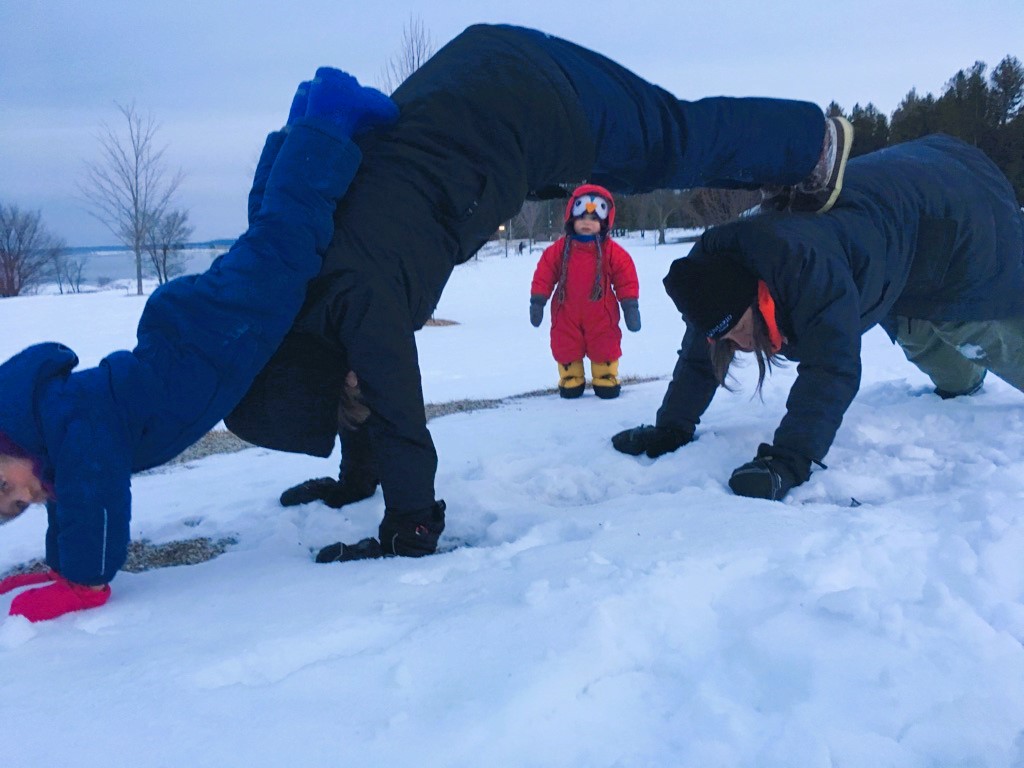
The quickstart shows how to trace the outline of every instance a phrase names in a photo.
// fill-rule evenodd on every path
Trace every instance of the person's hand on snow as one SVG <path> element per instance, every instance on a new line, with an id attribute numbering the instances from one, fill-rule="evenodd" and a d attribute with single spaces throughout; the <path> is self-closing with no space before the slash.
<path id="1" fill-rule="evenodd" d="M 676 450 L 692 441 L 693 437 L 692 433 L 670 427 L 645 425 L 640 426 L 622 431 L 612 437 L 613 447 L 620 452 L 634 456 L 644 453 L 651 458 L 657 458 L 665 454 Z"/>
<path id="2" fill-rule="evenodd" d="M 626 327 L 631 332 L 638 332 L 641 328 L 641 320 L 638 301 L 637 299 L 625 299 L 620 302 Z"/>
<path id="3" fill-rule="evenodd" d="M 762 443 L 759 447 L 755 459 L 734 470 L 729 481 L 729 486 L 734 493 L 741 496 L 774 500 L 780 500 L 794 487 L 800 485 L 810 477 L 810 459 L 802 456 L 791 450 Z"/>
<path id="4" fill-rule="evenodd" d="M 106 603 L 111 593 L 109 585 L 94 587 L 71 583 L 52 570 L 50 571 L 15 575 L 0 581 L 0 595 L 21 587 L 43 584 L 49 582 L 47 586 L 42 586 L 27 590 L 14 598 L 9 611 L 10 616 L 23 616 L 33 623 L 55 618 L 70 612 L 98 607 Z"/>

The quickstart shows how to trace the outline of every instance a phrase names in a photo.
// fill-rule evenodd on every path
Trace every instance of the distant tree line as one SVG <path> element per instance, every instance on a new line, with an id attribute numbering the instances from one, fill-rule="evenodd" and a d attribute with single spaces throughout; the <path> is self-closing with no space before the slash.
<path id="1" fill-rule="evenodd" d="M 859 155 L 936 132 L 949 134 L 981 149 L 1000 167 L 1015 189 L 1018 201 L 1024 206 L 1024 65 L 1015 57 L 1007 56 L 986 76 L 987 64 L 978 60 L 971 68 L 959 70 L 946 84 L 943 92 L 938 98 L 929 93 L 922 97 L 912 88 L 889 119 L 870 103 L 865 106 L 855 104 L 848 115 L 835 101 L 828 106 L 827 114 L 846 116 L 855 127 L 856 136 L 851 154 Z"/>

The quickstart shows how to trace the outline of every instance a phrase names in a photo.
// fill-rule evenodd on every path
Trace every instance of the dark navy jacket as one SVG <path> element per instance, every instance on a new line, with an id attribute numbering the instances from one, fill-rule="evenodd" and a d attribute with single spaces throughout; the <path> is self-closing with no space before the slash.
<path id="1" fill-rule="evenodd" d="M 766 283 L 776 304 L 778 326 L 788 341 L 781 353 L 799 364 L 784 417 L 774 436 L 774 443 L 812 459 L 823 459 L 859 386 L 861 335 L 879 322 L 890 329 L 896 315 L 940 321 L 1000 319 L 1024 315 L 1024 237 L 1018 204 L 1008 180 L 981 151 L 949 136 L 933 135 L 850 160 L 840 201 L 826 214 L 766 214 L 708 230 L 694 249 L 739 261 Z M 669 389 L 658 413 L 658 424 L 693 431 L 716 391 L 706 340 L 688 329 Z"/>
<path id="2" fill-rule="evenodd" d="M 743 185 L 756 179 L 794 182 L 810 171 L 819 153 L 824 122 L 821 110 L 812 104 L 758 99 L 712 99 L 686 104 L 601 55 L 531 29 L 477 24 L 443 47 L 392 94 L 402 113 L 396 125 L 360 141 L 365 161 L 347 196 L 338 205 L 334 240 L 294 329 L 225 424 L 244 439 L 275 449 L 329 456 L 336 441 L 338 395 L 347 369 L 355 371 L 372 414 L 368 427 L 387 509 L 403 513 L 432 506 L 437 457 L 427 428 L 414 334 L 429 318 L 454 267 L 471 257 L 502 223 L 517 213 L 527 195 L 560 182 L 576 183 L 588 178 L 618 192 L 708 184 Z"/>
<path id="3" fill-rule="evenodd" d="M 333 230 L 332 214 L 360 162 L 359 149 L 324 120 L 309 119 L 269 137 L 259 164 L 250 198 L 250 229 L 203 274 L 183 277 L 161 286 L 148 300 L 139 323 L 137 348 L 108 355 L 94 368 L 75 371 L 78 359 L 69 348 L 52 342 L 32 346 L 0 365 L 0 430 L 40 463 L 45 481 L 55 489 L 55 499 L 48 503 L 47 563 L 72 582 L 93 585 L 109 582 L 124 563 L 129 539 L 131 473 L 165 463 L 217 424 L 236 404 L 281 341 L 301 307 L 308 281 L 318 273 Z"/>

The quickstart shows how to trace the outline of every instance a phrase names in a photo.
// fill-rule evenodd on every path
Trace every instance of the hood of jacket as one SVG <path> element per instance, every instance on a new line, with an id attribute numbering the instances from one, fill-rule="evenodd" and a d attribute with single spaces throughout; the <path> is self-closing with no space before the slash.
<path id="1" fill-rule="evenodd" d="M 571 210 L 578 197 L 588 194 L 597 195 L 606 199 L 609 203 L 609 211 L 606 226 L 602 226 L 602 233 L 605 234 L 614 227 L 615 211 L 615 203 L 614 198 L 610 192 L 605 188 L 599 185 L 591 184 L 585 184 L 574 189 L 567 203 L 565 211 L 565 222 L 568 223 L 572 218 Z"/>
<path id="2" fill-rule="evenodd" d="M 0 431 L 29 457 L 36 461 L 42 473 L 41 479 L 49 480 L 52 473 L 52 464 L 46 448 L 45 436 L 42 431 L 42 420 L 38 408 L 42 390 L 52 382 L 65 379 L 77 365 L 79 361 L 77 355 L 65 345 L 53 342 L 47 342 L 30 346 L 0 365 Z"/>

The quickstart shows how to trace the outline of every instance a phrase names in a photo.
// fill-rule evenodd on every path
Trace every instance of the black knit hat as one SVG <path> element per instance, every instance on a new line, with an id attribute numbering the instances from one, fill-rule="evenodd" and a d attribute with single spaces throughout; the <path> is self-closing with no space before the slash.
<path id="1" fill-rule="evenodd" d="M 690 256 L 674 261 L 664 281 L 666 291 L 686 321 L 707 337 L 717 340 L 734 328 L 746 310 L 755 303 L 757 295 L 757 276 L 736 261 L 726 256 L 706 254 L 697 245 Z"/>

